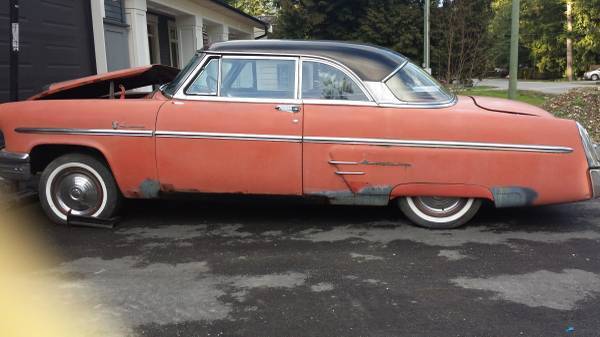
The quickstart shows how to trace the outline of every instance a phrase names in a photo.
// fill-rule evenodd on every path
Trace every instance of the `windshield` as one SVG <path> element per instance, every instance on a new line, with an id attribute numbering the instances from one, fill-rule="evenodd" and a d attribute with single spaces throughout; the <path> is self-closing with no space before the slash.
<path id="1" fill-rule="evenodd" d="M 199 64 L 202 59 L 201 55 L 197 54 L 190 60 L 186 67 L 182 69 L 174 80 L 162 88 L 161 89 L 162 93 L 170 97 L 174 96 L 176 92 L 179 87 L 183 82 L 194 70 Z"/>
<path id="2" fill-rule="evenodd" d="M 450 93 L 432 77 L 421 68 L 411 63 L 407 63 L 406 65 L 396 72 L 393 76 L 388 79 L 385 83 L 391 91 L 400 101 L 414 103 L 437 103 L 446 102 L 452 99 L 453 95 Z"/>

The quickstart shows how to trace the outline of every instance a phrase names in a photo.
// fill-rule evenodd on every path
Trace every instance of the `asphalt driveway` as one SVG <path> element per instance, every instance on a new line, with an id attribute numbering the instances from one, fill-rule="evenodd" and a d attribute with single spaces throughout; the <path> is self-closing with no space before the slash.
<path id="1" fill-rule="evenodd" d="M 530 209 L 498 210 L 487 208 L 467 228 L 450 231 L 431 231 L 410 226 L 393 208 L 361 208 L 309 205 L 293 201 L 225 200 L 215 201 L 132 202 L 127 206 L 124 220 L 116 230 L 59 227 L 49 224 L 37 203 L 16 210 L 17 225 L 41 233 L 46 244 L 61 256 L 54 265 L 38 272 L 58 274 L 66 303 L 76 298 L 86 303 L 95 316 L 118 321 L 118 334 L 137 336 L 547 336 L 599 336 L 600 329 L 600 201 Z M 84 322 L 92 328 L 95 321 Z"/>

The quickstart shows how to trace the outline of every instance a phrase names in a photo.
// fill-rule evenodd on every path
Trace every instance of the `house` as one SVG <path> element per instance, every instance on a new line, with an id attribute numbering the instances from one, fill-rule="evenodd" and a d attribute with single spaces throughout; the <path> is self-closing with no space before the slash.
<path id="1" fill-rule="evenodd" d="M 237 9 L 219 0 L 20 0 L 20 11 L 19 97 L 23 99 L 36 93 L 48 84 L 84 76 L 131 67 L 158 63 L 179 67 L 186 64 L 193 54 L 206 44 L 233 39 L 252 39 L 265 37 L 268 30 L 268 24 Z M 9 99 L 9 5 L 0 6 L 0 103 Z"/>

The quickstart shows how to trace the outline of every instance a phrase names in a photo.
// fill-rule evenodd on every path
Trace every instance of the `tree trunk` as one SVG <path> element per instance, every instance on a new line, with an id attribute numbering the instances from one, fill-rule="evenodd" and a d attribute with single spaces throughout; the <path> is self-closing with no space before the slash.
<path id="1" fill-rule="evenodd" d="M 573 29 L 573 25 L 572 8 L 573 4 L 572 0 L 567 0 L 567 9 L 566 13 L 567 17 L 567 41 L 566 39 L 567 47 L 567 59 L 566 76 L 569 81 L 573 81 L 573 45 L 571 36 Z"/>

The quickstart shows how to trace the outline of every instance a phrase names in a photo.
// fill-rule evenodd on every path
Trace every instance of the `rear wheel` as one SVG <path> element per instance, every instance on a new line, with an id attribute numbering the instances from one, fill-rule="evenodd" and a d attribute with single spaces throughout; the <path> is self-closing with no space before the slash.
<path id="1" fill-rule="evenodd" d="M 106 165 L 92 156 L 80 154 L 69 154 L 57 158 L 46 167 L 40 179 L 39 192 L 40 201 L 44 210 L 51 220 L 60 224 L 65 224 L 69 213 L 78 216 L 104 218 L 112 217 L 117 211 L 121 197 L 112 174 Z"/>
<path id="2" fill-rule="evenodd" d="M 432 229 L 450 229 L 457 228 L 465 224 L 473 218 L 481 206 L 481 200 L 472 198 L 433 197 L 404 197 L 399 200 L 399 205 L 404 214 L 414 223 L 419 226 Z"/>

